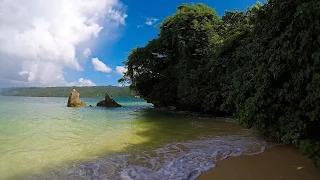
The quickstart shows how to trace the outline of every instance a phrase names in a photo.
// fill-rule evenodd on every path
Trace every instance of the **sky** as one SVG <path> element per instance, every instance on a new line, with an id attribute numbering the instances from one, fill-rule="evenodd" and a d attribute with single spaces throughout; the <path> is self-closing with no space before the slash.
<path id="1" fill-rule="evenodd" d="M 175 13 L 178 6 L 184 3 L 203 3 L 215 9 L 219 16 L 223 15 L 225 10 L 244 10 L 256 3 L 256 0 L 205 0 L 201 1 L 175 0 L 155 0 L 151 1 L 143 0 L 59 0 L 52 1 L 45 0 L 0 0 L 0 87 L 25 86 L 84 86 L 107 85 L 118 85 L 117 81 L 126 70 L 122 63 L 127 57 L 130 50 L 138 46 L 144 46 L 148 41 L 156 37 L 159 31 L 156 25 L 160 24 L 166 17 Z"/>

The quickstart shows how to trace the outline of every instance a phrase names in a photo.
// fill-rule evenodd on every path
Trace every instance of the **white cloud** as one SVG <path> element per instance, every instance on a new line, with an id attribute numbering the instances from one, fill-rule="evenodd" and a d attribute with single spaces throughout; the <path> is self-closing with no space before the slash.
<path id="1" fill-rule="evenodd" d="M 82 78 L 79 78 L 78 82 L 73 82 L 68 85 L 73 86 L 95 86 L 97 85 L 90 80 Z"/>
<path id="2" fill-rule="evenodd" d="M 63 86 L 80 86 L 78 87 L 85 86 L 96 86 L 96 84 L 90 80 L 89 79 L 79 78 L 79 80 L 75 82 L 71 82 Z"/>
<path id="3" fill-rule="evenodd" d="M 97 58 L 92 58 L 92 64 L 94 68 L 95 72 L 96 71 L 107 73 L 109 73 L 113 70 Z"/>
<path id="4" fill-rule="evenodd" d="M 84 57 L 88 58 L 91 54 L 91 50 L 89 48 L 85 48 L 83 52 Z"/>
<path id="5" fill-rule="evenodd" d="M 116 66 L 116 72 L 121 75 L 122 75 L 127 72 L 127 68 L 126 68 L 123 66 Z"/>
<path id="6" fill-rule="evenodd" d="M 108 37 L 121 25 L 125 25 L 125 20 L 127 16 L 124 12 L 124 5 L 118 0 L 56 0 L 52 1 L 36 0 L 0 0 L 0 74 L 2 86 L 6 83 L 10 85 L 19 84 L 24 84 L 40 86 L 52 86 L 56 85 L 67 84 L 64 78 L 64 72 L 66 68 L 77 71 L 84 69 L 78 60 L 78 56 L 89 55 L 89 49 L 82 52 L 77 51 L 79 47 L 88 47 L 99 35 L 103 30 Z"/>
<path id="7" fill-rule="evenodd" d="M 145 24 L 150 26 L 157 22 L 159 19 L 155 18 L 146 18 L 146 20 Z"/>

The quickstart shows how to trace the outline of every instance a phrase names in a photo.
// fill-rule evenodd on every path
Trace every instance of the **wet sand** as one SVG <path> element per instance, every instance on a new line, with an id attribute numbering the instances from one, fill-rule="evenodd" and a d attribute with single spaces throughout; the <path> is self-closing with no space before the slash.
<path id="1" fill-rule="evenodd" d="M 202 174 L 197 180 L 320 180 L 320 170 L 315 169 L 313 165 L 311 160 L 301 154 L 298 149 L 291 146 L 281 145 L 283 146 L 278 146 L 268 149 L 263 153 L 256 155 L 247 155 L 236 157 L 231 157 L 221 161 L 217 162 L 217 167 L 209 171 Z"/>

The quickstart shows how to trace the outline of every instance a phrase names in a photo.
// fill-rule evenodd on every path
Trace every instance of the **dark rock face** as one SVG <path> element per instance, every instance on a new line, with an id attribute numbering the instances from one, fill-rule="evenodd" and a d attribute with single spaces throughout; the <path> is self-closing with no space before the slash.
<path id="1" fill-rule="evenodd" d="M 160 102 L 151 100 L 149 98 L 145 98 L 148 104 L 149 103 L 150 103 L 154 105 L 154 107 L 163 107 L 163 106 Z"/>
<path id="2" fill-rule="evenodd" d="M 86 106 L 86 104 L 80 100 L 79 96 L 81 95 L 74 89 L 73 90 L 70 95 L 69 97 L 67 106 L 70 107 L 77 107 Z"/>
<path id="3" fill-rule="evenodd" d="M 176 110 L 177 108 L 174 106 L 169 106 L 168 109 L 172 111 Z"/>
<path id="4" fill-rule="evenodd" d="M 111 100 L 110 96 L 107 94 L 106 93 L 105 100 L 101 101 L 102 102 L 97 103 L 97 106 L 110 107 L 121 107 L 121 105 L 117 103 L 112 99 Z"/>

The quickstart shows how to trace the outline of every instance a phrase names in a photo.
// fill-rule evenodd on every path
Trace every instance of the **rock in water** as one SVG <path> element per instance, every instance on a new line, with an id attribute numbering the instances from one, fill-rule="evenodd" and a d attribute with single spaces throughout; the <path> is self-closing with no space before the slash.
<path id="1" fill-rule="evenodd" d="M 86 106 L 86 104 L 80 100 L 79 96 L 81 95 L 74 89 L 73 90 L 70 95 L 69 97 L 67 106 L 70 107 L 77 107 Z"/>
<path id="2" fill-rule="evenodd" d="M 107 94 L 106 93 L 105 100 L 101 101 L 102 102 L 97 103 L 97 106 L 112 107 L 121 107 L 121 105 L 117 103 L 112 99 L 111 100 L 110 96 Z"/>

